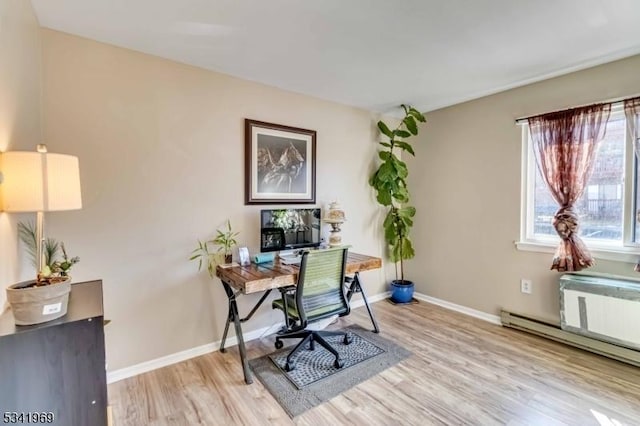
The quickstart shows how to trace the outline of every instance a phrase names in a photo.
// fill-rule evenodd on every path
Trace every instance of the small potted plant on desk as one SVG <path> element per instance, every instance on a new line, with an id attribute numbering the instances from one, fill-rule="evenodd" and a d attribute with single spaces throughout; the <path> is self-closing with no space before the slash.
<path id="1" fill-rule="evenodd" d="M 383 225 L 384 235 L 389 251 L 390 259 L 396 263 L 396 280 L 391 281 L 391 299 L 398 303 L 407 303 L 412 300 L 414 291 L 414 283 L 404 277 L 403 261 L 413 258 L 415 254 L 409 233 L 413 225 L 413 218 L 416 211 L 415 207 L 409 205 L 409 193 L 406 180 L 408 175 L 407 164 L 395 155 L 397 151 L 415 156 L 413 148 L 406 140 L 418 134 L 418 122 L 425 122 L 424 115 L 411 106 L 401 105 L 404 111 L 404 117 L 398 126 L 392 131 L 383 121 L 378 121 L 378 130 L 389 139 L 379 143 L 384 148 L 377 154 L 382 162 L 368 182 L 376 191 L 377 201 L 388 210 Z M 398 278 L 398 262 L 400 266 Z"/>
<path id="2" fill-rule="evenodd" d="M 6 290 L 7 298 L 12 310 L 16 325 L 33 325 L 53 320 L 66 315 L 69 295 L 71 278 L 69 274 L 72 266 L 79 262 L 79 257 L 69 258 L 63 242 L 59 242 L 49 237 L 43 244 L 44 260 L 42 269 L 37 272 L 36 280 L 30 280 L 9 286 Z M 18 223 L 19 236 L 26 248 L 36 269 L 38 264 L 37 253 L 37 245 L 35 227 L 30 223 Z"/>
<path id="3" fill-rule="evenodd" d="M 227 220 L 226 230 L 217 229 L 215 238 L 205 241 L 198 240 L 198 247 L 192 251 L 192 255 L 189 260 L 198 260 L 198 270 L 201 270 L 204 261 L 207 265 L 207 269 L 212 279 L 215 275 L 215 268 L 219 261 L 219 256 L 224 255 L 224 263 L 228 264 L 232 263 L 232 250 L 237 244 L 236 238 L 240 232 L 234 232 L 229 220 Z M 218 246 L 217 252 L 212 252 L 209 246 Z"/>

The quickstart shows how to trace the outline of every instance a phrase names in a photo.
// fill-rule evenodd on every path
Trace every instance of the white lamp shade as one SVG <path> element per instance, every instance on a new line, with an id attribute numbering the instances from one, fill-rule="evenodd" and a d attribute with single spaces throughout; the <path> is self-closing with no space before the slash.
<path id="1" fill-rule="evenodd" d="M 328 223 L 343 223 L 346 221 L 345 212 L 341 208 L 338 202 L 334 201 L 335 202 L 331 202 L 328 210 L 325 216 L 324 221 Z"/>
<path id="2" fill-rule="evenodd" d="M 2 195 L 2 210 L 9 212 L 27 212 L 69 210 L 82 208 L 78 157 L 60 154 L 15 151 L 3 153 L 1 159 L 0 168 L 3 178 L 0 188 Z"/>

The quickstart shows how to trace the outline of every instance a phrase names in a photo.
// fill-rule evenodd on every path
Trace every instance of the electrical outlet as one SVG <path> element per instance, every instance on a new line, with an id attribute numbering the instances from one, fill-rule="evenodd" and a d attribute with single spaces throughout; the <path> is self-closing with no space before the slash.
<path id="1" fill-rule="evenodd" d="M 525 279 L 521 279 L 521 291 L 522 293 L 531 294 L 532 292 L 532 286 L 533 284 L 531 280 Z"/>

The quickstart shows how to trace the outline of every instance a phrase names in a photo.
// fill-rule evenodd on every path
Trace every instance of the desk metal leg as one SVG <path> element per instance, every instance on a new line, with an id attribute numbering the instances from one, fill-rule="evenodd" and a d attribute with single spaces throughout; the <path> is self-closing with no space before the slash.
<path id="1" fill-rule="evenodd" d="M 247 358 L 245 345 L 242 333 L 242 330 L 236 302 L 232 302 L 232 307 L 234 318 L 234 323 L 236 335 L 238 342 L 239 349 L 241 362 L 245 381 L 246 384 L 252 384 L 253 381 L 251 376 L 251 372 L 249 367 Z"/>
<path id="2" fill-rule="evenodd" d="M 267 298 L 271 291 L 271 289 L 267 290 L 245 318 L 240 318 L 236 298 L 236 294 L 228 284 L 222 281 L 223 286 L 229 302 L 228 305 L 228 315 L 220 347 L 220 352 L 225 353 L 225 345 L 230 323 L 233 322 L 237 338 L 241 362 L 243 369 L 244 376 L 246 384 L 250 384 L 253 382 L 251 372 L 248 363 L 244 339 L 242 332 L 241 323 L 250 319 Z"/>
<path id="3" fill-rule="evenodd" d="M 379 328 L 370 306 L 363 288 L 361 285 L 359 278 L 359 274 L 360 273 L 356 272 L 353 278 L 350 278 L 350 284 L 349 288 L 347 292 L 347 299 L 349 303 L 354 293 L 361 293 L 365 305 L 371 320 L 374 327 L 373 333 L 379 333 Z"/>
<path id="4" fill-rule="evenodd" d="M 230 286 L 226 283 L 222 282 L 229 301 L 229 311 L 221 345 L 221 352 L 224 352 L 224 346 L 230 322 L 233 321 L 240 354 L 240 358 L 243 370 L 244 378 L 246 384 L 252 384 L 253 382 L 247 358 L 245 345 L 242 333 L 241 320 L 239 317 L 236 296 Z"/>
<path id="5" fill-rule="evenodd" d="M 232 313 L 231 300 L 230 298 L 228 305 L 228 313 L 227 320 L 225 326 L 224 332 L 222 338 L 220 348 L 220 352 L 225 353 L 226 350 L 224 346 L 225 346 L 226 339 L 230 323 L 233 321 Z"/>

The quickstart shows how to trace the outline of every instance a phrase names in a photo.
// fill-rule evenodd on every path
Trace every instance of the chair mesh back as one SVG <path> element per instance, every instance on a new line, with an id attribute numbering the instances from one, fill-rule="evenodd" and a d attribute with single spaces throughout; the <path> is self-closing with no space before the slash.
<path id="1" fill-rule="evenodd" d="M 317 250 L 303 253 L 298 280 L 296 302 L 300 316 L 303 321 L 312 321 L 334 315 L 346 313 L 349 309 L 344 293 L 343 286 L 347 253 L 347 248 L 337 248 L 339 249 Z"/>

